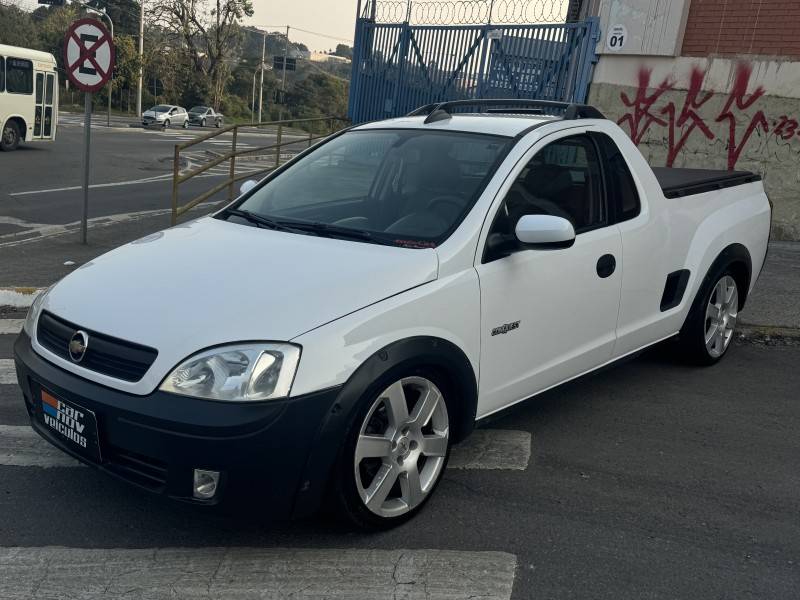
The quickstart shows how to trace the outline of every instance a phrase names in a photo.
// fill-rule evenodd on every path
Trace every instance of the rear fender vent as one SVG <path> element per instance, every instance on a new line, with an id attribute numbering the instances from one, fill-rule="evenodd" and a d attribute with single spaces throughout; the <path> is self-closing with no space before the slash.
<path id="1" fill-rule="evenodd" d="M 670 273 L 667 277 L 660 305 L 660 310 L 664 312 L 678 306 L 681 302 L 687 286 L 690 274 L 689 270 L 684 269 Z"/>

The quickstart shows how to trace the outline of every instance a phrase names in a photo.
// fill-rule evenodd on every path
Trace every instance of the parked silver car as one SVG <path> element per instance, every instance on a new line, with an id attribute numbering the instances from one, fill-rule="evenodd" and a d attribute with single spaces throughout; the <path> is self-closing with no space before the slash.
<path id="1" fill-rule="evenodd" d="M 168 128 L 172 126 L 179 126 L 185 128 L 189 128 L 189 116 L 185 108 L 174 105 L 157 105 L 142 113 L 142 124 L 146 127 L 158 125 L 164 128 Z"/>

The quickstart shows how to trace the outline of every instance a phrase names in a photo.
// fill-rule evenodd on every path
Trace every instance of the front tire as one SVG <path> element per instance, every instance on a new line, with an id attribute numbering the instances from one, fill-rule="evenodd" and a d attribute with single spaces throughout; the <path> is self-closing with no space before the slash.
<path id="1" fill-rule="evenodd" d="M 375 384 L 364 396 L 349 429 L 336 469 L 335 498 L 342 515 L 358 527 L 365 529 L 384 529 L 401 524 L 418 512 L 431 496 L 439 482 L 446 466 L 450 449 L 450 423 L 447 401 L 449 394 L 445 380 L 424 369 L 411 369 Z"/>
<path id="2" fill-rule="evenodd" d="M 720 361 L 728 351 L 733 340 L 739 311 L 739 288 L 733 272 L 727 265 L 707 279 L 696 300 L 679 335 L 679 343 L 684 357 L 691 363 L 703 366 L 713 365 Z"/>
<path id="3" fill-rule="evenodd" d="M 202 119 L 200 123 L 200 126 L 204 128 L 206 126 L 206 122 L 205 119 Z"/>
<path id="4" fill-rule="evenodd" d="M 0 138 L 0 150 L 5 151 L 12 151 L 16 149 L 20 142 L 20 134 L 19 129 L 16 123 L 10 121 L 5 124 Z"/>
<path id="5" fill-rule="evenodd" d="M 170 120 L 168 119 L 166 119 L 163 124 L 163 128 L 166 129 L 168 129 L 170 126 Z"/>

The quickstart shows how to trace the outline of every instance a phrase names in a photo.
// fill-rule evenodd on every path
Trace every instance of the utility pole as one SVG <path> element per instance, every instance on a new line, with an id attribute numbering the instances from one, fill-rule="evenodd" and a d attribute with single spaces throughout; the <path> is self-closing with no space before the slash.
<path id="1" fill-rule="evenodd" d="M 137 98 L 136 108 L 138 117 L 141 118 L 142 114 L 143 73 L 143 45 L 144 23 L 144 0 L 140 0 L 140 13 L 139 34 L 138 45 L 139 67 L 138 77 Z"/>
<path id="2" fill-rule="evenodd" d="M 264 65 L 265 59 L 266 39 L 267 33 L 265 29 L 263 32 L 262 55 L 261 54 L 260 77 L 259 102 L 258 103 L 258 123 L 262 122 L 263 91 L 264 79 Z"/>
<path id="3" fill-rule="evenodd" d="M 284 48 L 283 58 L 283 62 L 281 92 L 281 102 L 279 112 L 279 122 L 283 117 L 283 108 L 285 100 L 286 69 L 287 63 L 288 50 L 289 40 L 289 34 L 290 28 L 287 24 L 286 31 L 286 36 Z"/>
<path id="4" fill-rule="evenodd" d="M 109 79 L 108 88 L 108 94 L 107 117 L 107 127 L 110 127 L 110 116 L 112 100 L 113 82 L 113 72 L 110 81 Z M 101 14 L 105 16 L 108 20 L 110 27 L 111 38 L 113 44 L 114 36 L 114 25 L 112 20 L 106 9 L 104 8 Z"/>
<path id="5" fill-rule="evenodd" d="M 251 123 L 254 122 L 255 100 L 255 96 L 256 76 L 258 73 L 258 71 L 254 69 L 252 84 L 251 108 Z"/>

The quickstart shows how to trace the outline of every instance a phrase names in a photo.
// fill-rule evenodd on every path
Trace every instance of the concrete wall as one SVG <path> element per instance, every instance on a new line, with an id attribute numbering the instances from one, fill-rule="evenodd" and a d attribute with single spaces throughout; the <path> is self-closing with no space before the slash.
<path id="1" fill-rule="evenodd" d="M 596 9 L 599 17 L 603 34 L 601 42 L 597 48 L 598 53 L 612 53 L 628 55 L 649 55 L 676 56 L 680 53 L 689 7 L 689 0 L 600 0 Z"/>
<path id="2" fill-rule="evenodd" d="M 667 166 L 750 170 L 761 174 L 774 208 L 773 239 L 800 240 L 800 62 L 755 58 L 715 58 L 624 56 L 605 54 L 596 67 L 588 101 L 622 126 L 652 165 Z"/>

